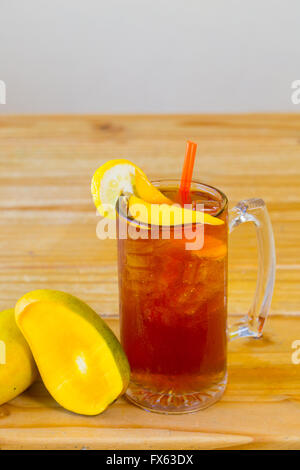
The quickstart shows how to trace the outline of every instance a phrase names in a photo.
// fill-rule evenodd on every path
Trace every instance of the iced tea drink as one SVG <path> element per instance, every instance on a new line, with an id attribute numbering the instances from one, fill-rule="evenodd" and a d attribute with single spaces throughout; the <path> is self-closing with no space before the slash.
<path id="1" fill-rule="evenodd" d="M 211 187 L 193 182 L 191 188 L 191 198 L 194 203 L 203 203 L 205 212 L 224 221 L 222 225 L 203 225 L 204 241 L 202 248 L 194 250 L 186 250 L 186 238 L 178 239 L 174 235 L 176 228 L 171 229 L 169 239 L 163 239 L 163 227 L 159 228 L 158 239 L 145 238 L 131 239 L 130 237 L 118 240 L 119 286 L 121 330 L 121 341 L 131 367 L 131 382 L 127 392 L 128 398 L 136 404 L 151 411 L 178 413 L 196 411 L 211 404 L 220 398 L 226 385 L 226 371 L 227 265 L 227 199 L 221 192 Z M 178 203 L 178 181 L 163 181 L 154 183 L 168 197 Z M 127 217 L 119 208 L 118 218 Z M 132 223 L 127 219 L 128 226 Z"/>

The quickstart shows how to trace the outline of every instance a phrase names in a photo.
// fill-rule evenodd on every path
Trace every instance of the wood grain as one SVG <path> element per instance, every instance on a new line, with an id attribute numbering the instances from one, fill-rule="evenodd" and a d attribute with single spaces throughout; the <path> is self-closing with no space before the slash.
<path id="1" fill-rule="evenodd" d="M 228 389 L 222 401 L 208 410 L 189 416 L 170 417 L 144 413 L 121 399 L 102 415 L 94 418 L 76 416 L 61 409 L 50 399 L 40 385 L 35 385 L 25 394 L 0 408 L 0 448 L 116 448 L 226 448 L 300 448 L 300 367 L 291 363 L 291 343 L 300 336 L 300 115 L 272 115 L 114 116 L 0 116 L 0 309 L 10 308 L 23 293 L 36 288 L 50 288 L 64 290 L 78 296 L 91 305 L 102 316 L 113 317 L 117 315 L 116 241 L 99 241 L 96 236 L 97 218 L 90 195 L 90 180 L 95 169 L 110 158 L 130 158 L 151 177 L 179 177 L 187 138 L 199 143 L 194 177 L 222 189 L 229 198 L 231 207 L 241 199 L 261 196 L 267 203 L 274 229 L 277 254 L 277 276 L 270 317 L 264 340 L 230 343 Z M 256 244 L 252 227 L 244 226 L 235 231 L 230 241 L 230 294 L 229 311 L 233 318 L 247 311 L 255 287 L 256 271 Z"/>
<path id="2" fill-rule="evenodd" d="M 132 405 L 122 398 L 102 414 L 95 417 L 85 417 L 68 412 L 59 407 L 49 395 L 41 383 L 36 383 L 25 393 L 14 400 L 0 407 L 0 448 L 5 449 L 17 448 L 22 449 L 76 449 L 222 449 L 226 448 L 243 449 L 300 449 L 300 365 L 293 364 L 291 356 L 294 351 L 291 346 L 293 341 L 300 338 L 300 326 L 298 317 L 274 316 L 269 320 L 263 340 L 254 340 L 246 339 L 229 343 L 229 384 L 222 400 L 208 409 L 189 415 L 169 416 L 146 412 Z M 111 327 L 118 333 L 118 320 L 107 320 Z"/>

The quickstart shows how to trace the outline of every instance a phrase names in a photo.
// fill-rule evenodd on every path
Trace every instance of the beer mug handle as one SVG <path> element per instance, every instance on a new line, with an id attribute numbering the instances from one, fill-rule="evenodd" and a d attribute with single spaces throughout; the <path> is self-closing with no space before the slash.
<path id="1" fill-rule="evenodd" d="M 251 222 L 255 225 L 258 247 L 258 270 L 256 288 L 253 300 L 250 308 L 246 316 L 239 322 L 233 325 L 229 329 L 229 338 L 234 339 L 240 337 L 250 337 L 259 338 L 262 334 L 265 321 L 269 311 L 274 288 L 276 259 L 275 258 L 275 246 L 271 222 L 264 200 L 254 198 L 239 202 L 230 212 L 229 232 L 231 232 L 242 223 Z"/>

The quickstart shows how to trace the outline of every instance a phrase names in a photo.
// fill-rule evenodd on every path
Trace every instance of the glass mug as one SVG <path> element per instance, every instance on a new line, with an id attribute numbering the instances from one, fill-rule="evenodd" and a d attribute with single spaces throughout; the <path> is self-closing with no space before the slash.
<path id="1" fill-rule="evenodd" d="M 138 229 L 140 235 L 133 237 L 128 233 L 135 223 L 128 215 L 127 198 L 120 199 L 117 205 L 119 292 L 121 342 L 131 366 L 131 381 L 126 394 L 130 401 L 147 410 L 163 413 L 185 413 L 198 411 L 209 406 L 221 398 L 227 384 L 227 339 L 242 337 L 260 338 L 270 306 L 275 278 L 275 252 L 272 228 L 266 207 L 262 199 L 243 200 L 228 213 L 228 199 L 219 189 L 193 181 L 191 187 L 191 199 L 202 204 L 205 212 L 224 221 L 221 225 L 200 224 L 203 231 L 203 246 L 197 249 L 185 249 L 188 236 L 179 238 L 175 231 L 194 228 L 192 223 L 187 227 L 171 227 L 166 238 L 163 225 L 158 227 L 154 239 L 149 236 L 149 226 L 141 225 Z M 227 259 L 228 233 L 240 224 L 251 221 L 256 229 L 259 261 L 257 284 L 253 302 L 246 317 L 236 325 L 227 328 Z M 175 201 L 180 182 L 176 180 L 160 180 L 152 183 L 171 199 Z M 120 236 L 120 221 L 126 226 L 125 235 Z"/>

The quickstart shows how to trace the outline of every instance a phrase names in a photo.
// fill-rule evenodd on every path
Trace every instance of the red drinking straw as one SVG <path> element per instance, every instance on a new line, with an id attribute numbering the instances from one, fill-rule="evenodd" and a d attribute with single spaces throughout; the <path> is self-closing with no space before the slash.
<path id="1" fill-rule="evenodd" d="M 186 147 L 186 151 L 183 168 L 182 173 L 181 182 L 179 190 L 182 202 L 186 203 L 190 201 L 190 190 L 191 184 L 194 165 L 197 147 L 196 143 L 188 141 Z"/>

